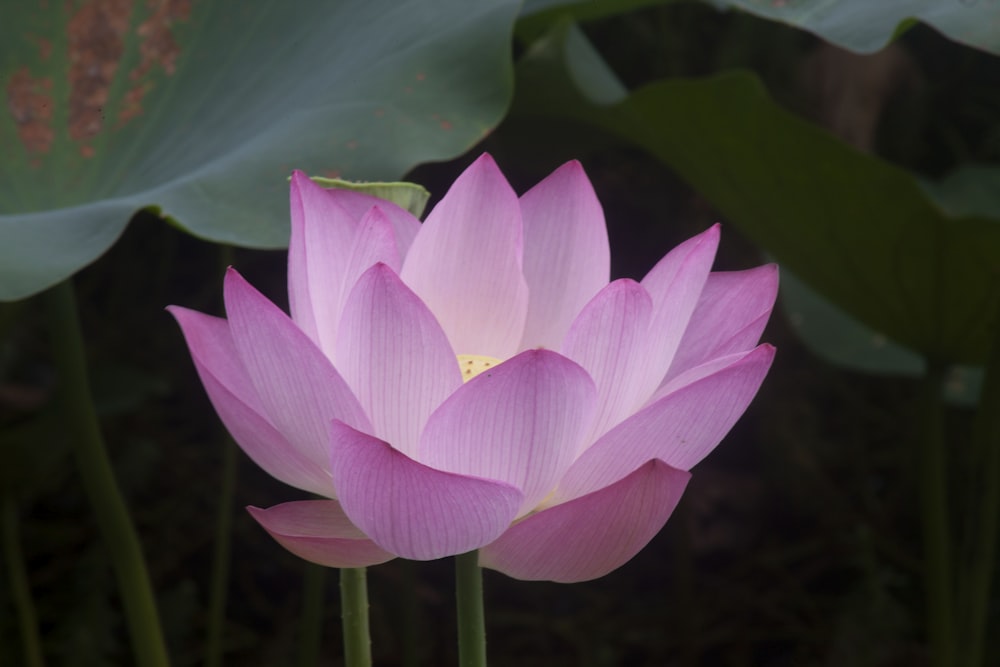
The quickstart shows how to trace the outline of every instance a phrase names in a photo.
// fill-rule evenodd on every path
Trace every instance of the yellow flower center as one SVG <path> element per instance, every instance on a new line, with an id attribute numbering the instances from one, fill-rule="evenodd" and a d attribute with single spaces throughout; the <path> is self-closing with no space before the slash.
<path id="1" fill-rule="evenodd" d="M 467 382 L 487 370 L 501 363 L 501 359 L 480 355 L 460 355 L 457 356 L 464 383 Z"/>

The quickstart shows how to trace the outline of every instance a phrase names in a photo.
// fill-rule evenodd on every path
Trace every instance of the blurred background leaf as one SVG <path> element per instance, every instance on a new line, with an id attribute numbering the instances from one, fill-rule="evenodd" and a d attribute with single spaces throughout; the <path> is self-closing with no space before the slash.
<path id="1" fill-rule="evenodd" d="M 974 0 L 957 0 L 946 2 L 937 0 L 755 0 L 702 0 L 718 9 L 737 9 L 810 32 L 833 44 L 860 53 L 873 53 L 883 48 L 894 38 L 919 21 L 932 27 L 954 41 L 996 54 L 1000 53 L 1000 15 L 994 2 Z M 537 28 L 560 15 L 568 15 L 579 21 L 594 19 L 677 0 L 527 0 L 521 14 L 530 18 L 526 29 L 537 34 Z"/>
<path id="2" fill-rule="evenodd" d="M 287 175 L 293 167 L 326 176 L 391 181 L 419 162 L 455 156 L 483 137 L 502 117 L 511 93 L 510 34 L 519 3 L 512 0 L 366 2 L 330 3 L 308 0 L 285 3 L 204 2 L 184 0 L 150 3 L 92 0 L 57 6 L 39 0 L 5 7 L 0 25 L 0 77 L 7 99 L 0 120 L 0 299 L 19 299 L 46 288 L 95 259 L 113 243 L 136 210 L 149 206 L 204 239 L 251 247 L 276 248 L 288 242 Z"/>
<path id="3" fill-rule="evenodd" d="M 980 365 L 988 355 L 992 314 L 1000 297 L 1000 222 L 984 215 L 950 215 L 925 193 L 914 174 L 864 153 L 774 103 L 755 74 L 729 71 L 699 80 L 668 79 L 647 85 L 610 104 L 608 67 L 599 66 L 600 57 L 574 23 L 562 22 L 519 64 L 519 95 L 516 109 L 523 114 L 563 116 L 601 128 L 662 160 L 713 203 L 731 222 L 832 303 L 874 331 L 935 360 Z"/>
<path id="4" fill-rule="evenodd" d="M 811 32 L 833 44 L 861 53 L 870 53 L 880 50 L 897 34 L 918 21 L 928 24 L 952 40 L 993 53 L 1000 53 L 1000 14 L 995 3 L 975 0 L 958 0 L 943 2 L 937 0 L 828 0 L 817 2 L 813 0 L 705 0 L 718 7 L 736 8 Z"/>

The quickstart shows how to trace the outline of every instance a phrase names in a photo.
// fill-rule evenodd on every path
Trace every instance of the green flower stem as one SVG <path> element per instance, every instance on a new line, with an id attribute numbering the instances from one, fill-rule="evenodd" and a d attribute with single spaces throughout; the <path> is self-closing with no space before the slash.
<path id="1" fill-rule="evenodd" d="M 978 520 L 970 534 L 965 537 L 972 542 L 973 547 L 963 583 L 963 625 L 967 630 L 967 636 L 962 645 L 964 649 L 963 667 L 981 667 L 986 664 L 984 651 L 989 605 L 993 583 L 997 541 L 997 528 L 1000 521 L 1000 412 L 996 409 L 1000 404 L 1000 319 L 994 319 L 994 340 L 973 429 L 974 464 L 977 469 L 970 472 L 980 475 L 982 480 L 975 488 L 978 492 L 967 512 Z"/>
<path id="2" fill-rule="evenodd" d="M 306 561 L 304 572 L 304 587 L 302 617 L 300 623 L 298 662 L 299 667 L 314 667 L 319 663 L 322 635 L 326 578 L 326 568 Z"/>
<path id="3" fill-rule="evenodd" d="M 951 556 L 951 534 L 949 529 L 946 480 L 948 467 L 945 452 L 946 446 L 942 397 L 943 369 L 939 366 L 932 366 L 922 381 L 920 401 L 921 475 L 922 524 L 924 539 L 924 580 L 926 596 L 928 632 L 931 649 L 931 666 L 936 667 L 953 667 L 955 650 L 953 615 L 953 594 Z"/>
<path id="4" fill-rule="evenodd" d="M 475 551 L 455 556 L 459 663 L 460 667 L 487 667 L 485 627 L 485 616 L 483 598 L 482 571 L 478 564 L 478 552 Z"/>
<path id="5" fill-rule="evenodd" d="M 139 667 L 167 667 L 169 663 L 149 576 L 139 541 L 114 474 L 100 429 L 88 382 L 82 335 L 78 319 L 75 295 L 71 281 L 65 281 L 45 292 L 43 298 L 47 313 L 54 359 L 60 382 L 59 392 L 65 426 L 71 435 L 79 472 L 117 577 L 136 662 Z"/>
<path id="6" fill-rule="evenodd" d="M 23 647 L 24 667 L 44 667 L 44 660 L 38 630 L 38 623 L 20 544 L 18 508 L 12 495 L 6 495 L 3 500 L 2 518 L 3 528 L 3 543 L 4 559 L 7 563 L 11 589 L 18 617 Z"/>
<path id="7" fill-rule="evenodd" d="M 369 608 L 365 568 L 346 568 L 340 570 L 340 582 L 341 612 L 345 662 L 347 667 L 371 667 L 372 663 L 369 627 Z"/>
<path id="8" fill-rule="evenodd" d="M 223 442 L 222 476 L 218 498 L 218 504 L 211 576 L 206 637 L 206 648 L 205 667 L 221 667 L 223 654 L 222 639 L 228 588 L 232 538 L 231 533 L 237 462 L 237 448 L 234 442 L 226 436 Z"/>

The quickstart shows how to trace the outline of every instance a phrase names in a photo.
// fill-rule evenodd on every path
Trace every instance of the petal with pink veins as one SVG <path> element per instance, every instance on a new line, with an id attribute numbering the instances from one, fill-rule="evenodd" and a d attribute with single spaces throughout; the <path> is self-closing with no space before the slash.
<path id="1" fill-rule="evenodd" d="M 491 158 L 485 154 L 467 168 L 428 216 L 412 245 L 403 265 L 401 278 L 428 306 L 441 324 L 457 354 L 485 355 L 503 359 L 516 353 L 523 332 L 528 303 L 528 288 L 522 273 L 522 221 L 517 197 Z"/>
<path id="2" fill-rule="evenodd" d="M 571 161 L 562 166 L 523 195 L 520 200 L 524 229 L 524 273 L 529 289 L 528 312 L 520 349 L 536 347 L 560 349 L 564 337 L 577 314 L 592 297 L 609 282 L 610 256 L 606 224 L 601 206 L 591 184 L 579 162 Z"/>
<path id="3" fill-rule="evenodd" d="M 342 323 L 344 305 L 361 275 L 377 263 L 381 263 L 390 267 L 394 272 L 398 272 L 401 264 L 391 223 L 379 207 L 374 207 L 364 214 L 359 224 L 348 258 L 344 267 L 340 293 L 334 298 L 336 321 L 319 332 L 322 349 L 339 369 L 340 365 L 336 355 L 336 348 L 339 329 Z"/>
<path id="4" fill-rule="evenodd" d="M 308 561 L 328 567 L 343 568 L 365 567 L 386 562 L 396 557 L 377 546 L 352 524 L 336 501 L 328 500 L 312 500 L 285 503 L 266 509 L 251 506 L 247 508 L 252 517 L 280 544 L 290 552 Z"/>
<path id="5" fill-rule="evenodd" d="M 235 270 L 231 269 L 226 274 L 224 294 L 230 329 L 236 350 L 259 397 L 263 413 L 274 426 L 321 470 L 329 471 L 329 421 L 339 419 L 359 428 L 369 430 L 371 425 L 362 407 L 346 383 L 323 352 L 279 309 L 251 286 Z"/>
<path id="6" fill-rule="evenodd" d="M 688 470 L 714 449 L 749 405 L 768 371 L 774 356 L 774 347 L 762 345 L 752 351 L 728 357 L 725 364 L 713 362 L 712 372 L 658 398 L 604 435 L 580 456 L 560 482 L 552 502 L 564 502 L 604 487 L 620 479 L 646 461 L 657 458 L 678 469 Z"/>
<path id="7" fill-rule="evenodd" d="M 632 414 L 649 398 L 650 390 L 635 380 L 644 369 L 652 304 L 651 298 L 642 286 L 628 278 L 611 283 L 597 294 L 583 309 L 568 332 L 562 351 L 566 356 L 580 364 L 593 379 L 597 387 L 598 397 L 594 422 L 587 437 L 581 441 L 581 447 L 589 444 L 627 416 Z"/>
<path id="8" fill-rule="evenodd" d="M 503 482 L 440 471 L 413 460 L 384 442 L 334 420 L 331 430 L 333 476 L 342 508 L 350 520 L 382 548 L 405 558 L 416 560 L 431 560 L 474 550 L 496 539 L 510 524 L 523 500 L 523 494 L 516 488 Z"/>
<path id="9" fill-rule="evenodd" d="M 549 580 L 568 583 L 590 580 L 606 575 L 631 559 L 659 532 L 677 506 L 691 474 L 653 459 L 620 480 L 602 489 L 531 515 L 514 525 L 496 541 L 480 550 L 480 565 L 522 580 Z"/>
<path id="10" fill-rule="evenodd" d="M 596 392 L 592 380 L 580 366 L 559 354 L 545 350 L 529 350 L 477 376 L 461 387 L 430 416 L 420 440 L 417 460 L 436 468 L 454 473 L 503 481 L 521 490 L 525 496 L 518 515 L 529 512 L 549 493 L 576 457 L 592 416 Z"/>
<path id="11" fill-rule="evenodd" d="M 672 362 L 708 277 L 719 242 L 720 228 L 717 223 L 704 232 L 684 242 L 673 249 L 651 269 L 641 282 L 653 300 L 653 313 L 650 326 L 649 347 L 646 353 L 645 372 L 636 378 L 648 395 L 660 384 Z"/>
<path id="12" fill-rule="evenodd" d="M 743 271 L 710 273 L 706 284 L 664 382 L 685 371 L 714 358 L 750 349 L 757 344 L 774 306 L 778 288 L 778 265 L 770 264 Z"/>
<path id="13" fill-rule="evenodd" d="M 354 216 L 337 203 L 332 193 L 313 182 L 302 171 L 295 171 L 292 176 L 290 192 L 291 224 L 288 265 L 289 303 L 293 321 L 317 344 L 321 344 L 320 332 L 331 326 L 336 326 L 337 315 L 335 311 L 343 280 L 343 268 L 347 263 L 360 216 Z"/>
<path id="14" fill-rule="evenodd" d="M 420 221 L 407 210 L 390 201 L 381 199 L 364 193 L 341 188 L 335 188 L 328 191 L 337 203 L 355 219 L 359 220 L 372 208 L 377 206 L 389 221 L 393 229 L 399 257 L 405 258 L 414 239 L 421 227 Z"/>
<path id="15" fill-rule="evenodd" d="M 238 356 L 226 320 L 179 307 L 173 306 L 168 309 L 182 328 L 197 371 L 215 409 L 226 428 L 247 455 L 271 476 L 292 486 L 326 496 L 333 495 L 332 480 L 325 466 L 320 467 L 279 433 L 263 414 L 259 398 Z"/>
<path id="16" fill-rule="evenodd" d="M 395 448 L 412 457 L 416 455 L 418 439 L 430 413 L 463 382 L 456 358 L 442 329 L 424 303 L 385 264 L 376 264 L 361 277 L 345 305 L 337 349 L 338 367 L 371 419 L 375 436 L 392 444 Z"/>

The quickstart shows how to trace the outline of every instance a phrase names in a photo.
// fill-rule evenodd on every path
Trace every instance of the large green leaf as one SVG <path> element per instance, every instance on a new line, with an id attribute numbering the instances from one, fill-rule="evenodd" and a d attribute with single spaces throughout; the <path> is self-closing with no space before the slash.
<path id="1" fill-rule="evenodd" d="M 292 168 L 353 179 L 394 180 L 418 162 L 454 156 L 490 131 L 504 113 L 511 93 L 510 38 L 519 3 L 513 0 L 384 0 L 259 2 L 182 0 L 143 3 L 120 0 L 78 0 L 66 3 L 27 0 L 5 5 L 0 20 L 0 77 L 5 93 L 0 128 L 0 299 L 14 299 L 32 294 L 69 275 L 107 250 L 138 208 L 155 207 L 193 233 L 207 239 L 254 247 L 280 247 L 288 241 L 287 176 Z"/>
<path id="2" fill-rule="evenodd" d="M 603 106 L 597 102 L 609 99 L 608 75 L 580 31 L 565 24 L 544 43 L 538 44 L 520 66 L 516 111 L 568 118 L 598 126 L 640 147 L 667 163 L 718 207 L 727 218 L 827 299 L 873 330 L 931 359 L 956 363 L 983 364 L 989 350 L 990 317 L 1000 297 L 1000 222 L 983 216 L 950 215 L 927 196 L 915 178 L 906 171 L 855 150 L 824 131 L 788 113 L 772 102 L 755 76 L 745 73 L 730 73 L 702 80 L 669 80 L 646 87 Z"/>

